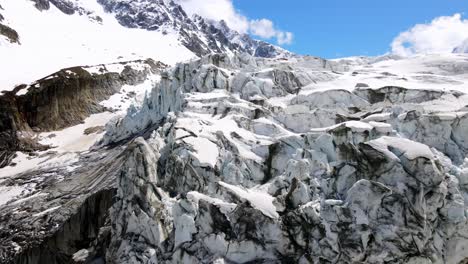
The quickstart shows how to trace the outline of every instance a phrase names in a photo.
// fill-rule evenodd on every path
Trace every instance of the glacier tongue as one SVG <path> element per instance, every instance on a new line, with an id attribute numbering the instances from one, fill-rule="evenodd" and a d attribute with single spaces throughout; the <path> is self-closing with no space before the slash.
<path id="1" fill-rule="evenodd" d="M 466 250 L 468 231 L 468 96 L 465 92 L 468 68 L 465 54 L 432 55 L 409 58 L 386 57 L 373 59 L 353 58 L 330 61 L 310 56 L 270 59 L 230 53 L 210 55 L 170 67 L 150 60 L 64 69 L 38 82 L 70 84 L 50 87 L 63 92 L 56 95 L 93 99 L 89 105 L 73 99 L 69 107 L 49 108 L 68 115 L 53 115 L 73 122 L 40 123 L 48 126 L 25 129 L 20 121 L 35 124 L 34 120 L 13 119 L 12 139 L 38 135 L 38 143 L 52 145 L 50 150 L 19 153 L 0 170 L 0 251 L 0 263 L 51 263 L 104 261 L 112 263 L 460 263 L 468 258 Z M 31 84 L 5 93 L 4 98 L 40 98 L 48 86 Z M 104 112 L 85 119 L 75 110 L 99 104 Z M 88 87 L 84 79 L 98 80 L 108 75 L 119 81 L 101 82 Z M 20 117 L 9 104 L 5 104 L 4 118 Z"/>
<path id="2" fill-rule="evenodd" d="M 347 64 L 307 57 L 287 60 L 254 58 L 247 55 L 225 55 L 215 54 L 192 62 L 180 64 L 164 74 L 162 80 L 147 97 L 140 109 L 132 109 L 126 116 L 110 124 L 101 144 L 124 144 L 129 141 L 127 161 L 120 171 L 118 199 L 112 210 L 112 229 L 111 260 L 120 263 L 375 263 L 459 263 L 468 259 L 468 221 L 468 122 L 467 95 L 457 91 L 407 88 L 392 86 L 378 88 L 312 89 L 326 84 L 342 81 L 348 70 Z"/>

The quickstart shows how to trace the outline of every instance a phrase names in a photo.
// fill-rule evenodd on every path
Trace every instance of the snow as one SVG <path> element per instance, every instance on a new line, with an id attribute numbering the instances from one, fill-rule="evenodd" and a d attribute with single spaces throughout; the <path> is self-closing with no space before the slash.
<path id="1" fill-rule="evenodd" d="M 153 88 L 160 79 L 160 75 L 150 75 L 144 82 L 138 85 L 125 85 L 122 87 L 120 92 L 113 95 L 108 99 L 104 101 L 100 102 L 100 104 L 108 108 L 118 111 L 118 114 L 124 114 L 128 108 L 132 105 L 141 105 L 144 99 L 145 95 L 149 94 Z M 131 93 L 135 94 L 135 98 L 128 98 L 128 94 L 132 94 Z"/>
<path id="2" fill-rule="evenodd" d="M 220 199 L 214 198 L 201 193 L 194 191 L 192 191 L 187 193 L 187 198 L 192 201 L 198 204 L 200 200 L 203 200 L 211 203 L 220 207 L 221 212 L 222 212 L 226 214 L 233 211 L 237 205 L 232 203 L 228 203 Z"/>
<path id="3" fill-rule="evenodd" d="M 404 138 L 388 137 L 385 136 L 368 142 L 369 145 L 383 153 L 388 157 L 397 160 L 401 159 L 392 151 L 389 148 L 395 149 L 404 155 L 407 159 L 412 160 L 422 157 L 428 159 L 433 159 L 436 157 L 428 146 L 421 143 L 409 140 Z"/>
<path id="4" fill-rule="evenodd" d="M 378 88 L 390 85 L 414 89 L 456 90 L 464 92 L 467 92 L 468 78 L 468 54 L 428 54 L 399 59 L 384 59 L 373 62 L 371 57 L 365 60 L 362 58 L 352 58 L 353 62 L 349 66 L 349 71 L 342 74 L 336 79 L 331 81 L 315 83 L 305 87 L 301 91 L 298 95 L 306 95 L 312 92 L 339 89 L 343 89 L 351 91 L 355 89 L 357 83 L 363 83 L 372 88 Z M 339 61 L 344 59 L 338 59 L 333 61 Z"/>
<path id="5" fill-rule="evenodd" d="M 5 204 L 12 199 L 17 196 L 21 194 L 24 189 L 22 187 L 16 186 L 0 186 L 0 206 L 4 205 Z"/>
<path id="6" fill-rule="evenodd" d="M 32 195 L 25 198 L 20 199 L 16 200 L 13 202 L 11 203 L 14 204 L 20 204 L 29 200 L 37 198 L 42 197 L 49 195 L 50 194 L 46 193 L 39 192 L 37 193 Z"/>
<path id="7" fill-rule="evenodd" d="M 244 189 L 240 187 L 228 184 L 220 181 L 219 184 L 232 192 L 241 199 L 248 201 L 253 207 L 261 211 L 264 215 L 269 217 L 275 219 L 279 218 L 279 214 L 277 213 L 276 208 L 273 203 L 274 199 L 272 196 L 266 193 L 253 190 Z"/>
<path id="8" fill-rule="evenodd" d="M 368 123 L 360 121 L 347 121 L 342 123 L 341 123 L 327 127 L 319 128 L 314 128 L 309 131 L 314 132 L 323 132 L 333 130 L 341 126 L 347 127 L 348 128 L 352 130 L 350 131 L 361 133 L 367 131 L 371 131 L 375 127 L 371 124 L 375 124 L 379 127 L 382 127 L 382 123 L 378 122 L 370 122 Z"/>
<path id="9" fill-rule="evenodd" d="M 393 114 L 389 113 L 381 113 L 379 114 L 374 114 L 370 115 L 363 119 L 363 121 L 368 121 L 366 122 L 373 121 L 380 122 L 388 120 L 391 116 Z"/>
<path id="10" fill-rule="evenodd" d="M 198 137 L 187 137 L 182 140 L 192 146 L 195 152 L 195 153 L 192 152 L 193 155 L 197 157 L 198 160 L 202 166 L 209 166 L 213 168 L 215 167 L 219 153 L 218 146 L 206 138 Z"/>
<path id="11" fill-rule="evenodd" d="M 465 41 L 458 46 L 456 47 L 455 48 L 453 52 L 456 53 L 468 53 L 468 39 L 465 40 Z"/>
<path id="12" fill-rule="evenodd" d="M 32 169 L 36 168 L 41 162 L 46 160 L 48 158 L 44 157 L 31 157 L 21 152 L 16 152 L 16 156 L 13 160 L 12 163 L 18 164 L 15 166 L 8 166 L 0 169 L 0 182 L 2 181 L 1 180 L 10 176 L 25 172 Z"/>
<path id="13" fill-rule="evenodd" d="M 95 114 L 85 119 L 83 124 L 81 124 L 58 131 L 43 133 L 39 134 L 41 138 L 40 143 L 46 145 L 50 145 L 54 146 L 53 150 L 59 153 L 74 152 L 79 152 L 86 151 L 98 141 L 102 137 L 103 133 L 85 135 L 84 132 L 87 128 L 99 126 L 104 126 L 109 120 L 115 116 L 115 114 L 110 112 L 105 112 L 103 113 Z"/>
<path id="14" fill-rule="evenodd" d="M 449 121 L 456 120 L 454 119 L 460 118 L 467 114 L 468 114 L 468 112 L 442 112 L 438 113 L 433 114 L 441 119 L 439 120 Z"/>
<path id="15" fill-rule="evenodd" d="M 120 25 L 112 14 L 105 13 L 102 7 L 94 0 L 80 0 L 85 6 L 103 19 L 102 24 L 90 20 L 89 16 L 73 15 L 66 15 L 52 5 L 50 10 L 40 12 L 34 6 L 33 1 L 2 0 L 3 14 L 8 24 L 17 31 L 20 37 L 21 45 L 5 45 L 0 42 L 0 71 L 4 73 L 0 77 L 0 90 L 10 90 L 19 84 L 32 82 L 60 69 L 80 65 L 93 65 L 140 59 L 152 58 L 171 65 L 177 62 L 194 58 L 193 54 L 179 43 L 177 35 L 172 32 L 166 35 L 160 32 L 126 28 Z"/>
<path id="16" fill-rule="evenodd" d="M 82 249 L 73 254 L 73 261 L 78 263 L 82 262 L 86 262 L 86 261 L 89 257 L 89 251 L 86 249 Z"/>
<path id="17" fill-rule="evenodd" d="M 22 89 L 15 94 L 18 96 L 25 95 L 29 90 L 29 88 L 25 88 L 23 89 Z"/>
<path id="18" fill-rule="evenodd" d="M 360 132 L 369 131 L 373 129 L 373 126 L 370 124 L 365 123 L 360 121 L 347 121 L 346 123 L 345 121 L 345 126 L 349 128 L 353 131 L 356 132 Z"/>
<path id="19" fill-rule="evenodd" d="M 378 132 L 383 133 L 389 133 L 393 131 L 392 126 L 389 124 L 381 122 L 370 121 L 369 124 L 370 125 L 378 131 Z"/>
<path id="20" fill-rule="evenodd" d="M 43 152 L 38 153 L 38 156 L 31 157 L 21 152 L 17 152 L 17 157 L 13 159 L 13 163 L 18 164 L 15 166 L 8 166 L 0 169 L 0 183 L 5 179 L 15 175 L 29 171 L 34 169 L 55 167 L 68 166 L 69 171 L 74 169 L 70 165 L 78 161 L 79 157 L 78 153 L 72 152 L 60 152 L 60 150 L 57 154 L 53 153 Z"/>
<path id="21" fill-rule="evenodd" d="M 39 217 L 47 214 L 56 210 L 60 208 L 62 206 L 55 206 L 57 207 L 53 207 L 43 211 L 39 213 L 33 215 L 33 217 Z"/>
<path id="22" fill-rule="evenodd" d="M 177 127 L 188 129 L 198 136 L 202 136 L 215 142 L 217 141 L 216 134 L 218 131 L 222 131 L 224 135 L 231 143 L 237 147 L 240 156 L 246 159 L 256 160 L 260 162 L 264 159 L 253 153 L 251 147 L 243 142 L 241 141 L 257 142 L 258 141 L 266 143 L 264 138 L 260 138 L 251 132 L 239 127 L 235 120 L 234 121 L 235 115 L 228 116 L 222 119 L 218 119 L 210 115 L 190 112 L 186 112 L 184 117 L 178 119 Z M 234 132 L 239 135 L 242 140 L 236 138 L 232 136 Z M 200 151 L 204 153 L 204 150 Z"/>
<path id="23" fill-rule="evenodd" d="M 85 119 L 84 123 L 58 131 L 42 133 L 39 133 L 40 143 L 46 145 L 51 145 L 53 148 L 47 151 L 39 152 L 37 156 L 30 156 L 21 152 L 17 152 L 17 157 L 14 158 L 12 162 L 18 164 L 15 166 L 8 166 L 0 169 L 0 180 L 8 177 L 34 169 L 61 166 L 68 166 L 70 172 L 76 167 L 70 166 L 79 159 L 79 152 L 87 151 L 102 137 L 103 133 L 85 135 L 84 130 L 91 127 L 100 126 L 104 126 L 116 114 L 108 112 L 103 113 L 95 114 Z"/>

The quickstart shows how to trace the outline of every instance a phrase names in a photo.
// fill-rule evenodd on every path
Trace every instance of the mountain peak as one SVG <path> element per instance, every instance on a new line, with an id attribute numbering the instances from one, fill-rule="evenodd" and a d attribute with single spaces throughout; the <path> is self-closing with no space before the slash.
<path id="1" fill-rule="evenodd" d="M 229 28 L 225 21 L 210 21 L 196 14 L 190 18 L 182 7 L 172 0 L 137 0 L 133 1 L 125 0 L 95 0 L 103 7 L 105 11 L 115 16 L 115 17 L 122 26 L 129 28 L 137 28 L 152 31 L 166 32 L 171 31 L 176 33 L 181 44 L 198 56 L 203 56 L 211 53 L 230 52 L 245 52 L 255 56 L 268 57 L 288 56 L 292 54 L 283 49 L 274 45 L 268 44 L 266 42 L 253 39 L 247 35 L 239 33 Z M 84 7 L 81 1 L 73 2 L 66 0 L 30 0 L 35 3 L 35 7 L 41 11 L 50 9 L 51 4 L 64 13 L 70 15 L 78 14 L 81 15 L 86 15 L 98 21 L 101 20 L 99 16 L 93 16 L 93 12 Z"/>

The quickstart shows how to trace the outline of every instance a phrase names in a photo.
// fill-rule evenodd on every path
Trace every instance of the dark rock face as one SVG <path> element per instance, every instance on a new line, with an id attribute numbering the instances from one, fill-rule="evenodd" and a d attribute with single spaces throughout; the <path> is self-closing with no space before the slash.
<path id="1" fill-rule="evenodd" d="M 72 263 L 72 255 L 80 249 L 93 246 L 94 241 L 98 242 L 97 245 L 102 248 L 95 248 L 95 255 L 90 258 L 95 261 L 105 259 L 105 253 L 109 240 L 110 232 L 106 231 L 109 224 L 109 218 L 108 211 L 112 204 L 115 193 L 115 189 L 110 189 L 101 191 L 87 198 L 77 211 L 52 236 L 46 239 L 33 246 L 14 259 L 11 263 L 26 264 L 40 264 L 44 263 L 53 264 Z"/>
<path id="2" fill-rule="evenodd" d="M 66 0 L 51 0 L 49 1 L 53 4 L 60 10 L 64 13 L 70 15 L 74 14 L 75 12 L 75 6 L 70 2 Z"/>
<path id="3" fill-rule="evenodd" d="M 254 54 L 253 55 L 257 57 L 271 58 L 276 56 L 277 54 L 277 47 L 274 46 L 268 43 L 260 41 L 259 44 L 259 45 L 255 50 Z"/>
<path id="4" fill-rule="evenodd" d="M 10 27 L 0 23 L 0 35 L 2 35 L 6 37 L 11 43 L 20 43 L 19 40 L 19 36 L 17 32 L 13 29 Z M 3 18 L 0 13 L 0 21 L 2 21 L 2 17 Z"/>
<path id="5" fill-rule="evenodd" d="M 30 0 L 34 2 L 35 2 L 35 6 L 37 9 L 42 11 L 43 10 L 47 10 L 51 7 L 50 6 L 49 0 Z"/>
<path id="6" fill-rule="evenodd" d="M 50 131 L 78 124 L 85 118 L 91 114 L 98 113 L 105 109 L 97 103 L 119 91 L 124 82 L 120 78 L 119 73 L 108 73 L 97 76 L 93 76 L 81 68 L 77 67 L 64 70 L 58 72 L 51 78 L 47 77 L 39 81 L 30 88 L 27 94 L 18 97 L 18 106 L 19 112 L 23 114 L 29 126 L 35 130 L 42 131 Z"/>
<path id="7" fill-rule="evenodd" d="M 27 122 L 25 116 L 21 114 L 17 106 L 17 102 L 18 98 L 12 93 L 6 93 L 0 96 L 0 168 L 8 165 L 14 156 L 14 152 L 18 151 L 29 152 L 36 150 L 43 150 L 47 148 L 34 141 L 31 136 L 33 132 Z"/>
<path id="8" fill-rule="evenodd" d="M 76 164 L 79 168 L 72 171 L 61 165 L 55 168 L 40 170 L 15 176 L 6 182 L 2 182 L 1 185 L 15 184 L 24 185 L 28 183 L 34 183 L 34 188 L 24 198 L 13 203 L 2 205 L 0 209 L 0 263 L 40 264 L 45 263 L 72 263 L 72 255 L 81 249 L 88 249 L 89 260 L 105 259 L 105 250 L 109 242 L 110 228 L 109 209 L 114 202 L 117 174 L 122 165 L 122 152 L 118 150 L 106 151 L 104 157 L 102 150 L 98 151 L 82 156 Z M 82 162 L 87 166 L 81 166 Z"/>

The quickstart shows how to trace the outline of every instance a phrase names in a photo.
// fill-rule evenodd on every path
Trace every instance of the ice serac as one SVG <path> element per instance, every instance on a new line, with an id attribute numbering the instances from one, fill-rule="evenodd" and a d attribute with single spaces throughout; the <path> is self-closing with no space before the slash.
<path id="1" fill-rule="evenodd" d="M 315 57 L 263 58 L 240 54 L 212 54 L 157 71 L 155 75 L 128 74 L 127 78 L 144 81 L 142 85 L 123 85 L 120 91 L 98 105 L 115 109 L 102 113 L 106 118 L 97 122 L 102 126 L 107 122 L 104 133 L 87 119 L 81 124 L 53 132 L 34 132 L 48 127 L 31 128 L 41 143 L 57 144 L 48 151 L 37 150 L 17 152 L 10 165 L 0 169 L 0 263 L 91 263 L 95 262 L 118 263 L 461 263 L 467 262 L 468 210 L 468 96 L 465 92 L 468 65 L 465 55 L 434 55 L 403 59 L 394 57 L 369 59 L 357 58 L 331 61 Z M 126 69 L 123 64 L 81 68 L 96 78 L 118 69 L 120 77 Z M 43 90 L 31 86 L 8 93 L 19 97 Z M 22 115 L 11 115 L 16 125 L 29 124 Z M 66 70 L 64 83 L 76 76 Z M 94 222 L 81 222 L 88 217 L 98 220 Z M 148 69 L 138 62 L 135 69 Z"/>
<path id="2" fill-rule="evenodd" d="M 116 200 L 110 211 L 110 216 L 112 227 L 112 235 L 107 258 L 113 261 L 110 263 L 158 263 L 156 252 L 161 243 L 165 240 L 171 231 L 172 227 L 168 210 L 163 203 L 163 199 L 167 199 L 165 193 L 160 191 L 157 185 L 157 161 L 158 155 L 152 147 L 147 144 L 143 138 L 136 138 L 128 147 L 125 153 L 123 154 L 126 158 L 117 179 L 119 187 L 116 197 Z"/>
<path id="3" fill-rule="evenodd" d="M 168 71 L 140 108 L 130 111 L 127 116 L 111 125 L 101 144 L 127 145 L 127 161 L 120 174 L 118 202 L 114 206 L 114 220 L 113 250 L 119 245 L 125 256 L 146 263 L 456 263 L 467 261 L 468 208 L 467 109 L 468 97 L 464 92 L 438 89 L 412 89 L 396 86 L 345 88 L 313 89 L 328 83 L 338 83 L 344 75 L 355 76 L 354 72 L 348 72 L 350 64 L 307 57 L 286 60 L 257 58 L 247 55 L 216 54 L 203 57 L 199 60 L 180 64 Z M 175 101 L 176 108 L 163 107 Z M 131 230 L 131 239 L 121 230 Z M 373 64 L 366 64 L 365 70 L 373 69 Z"/>

